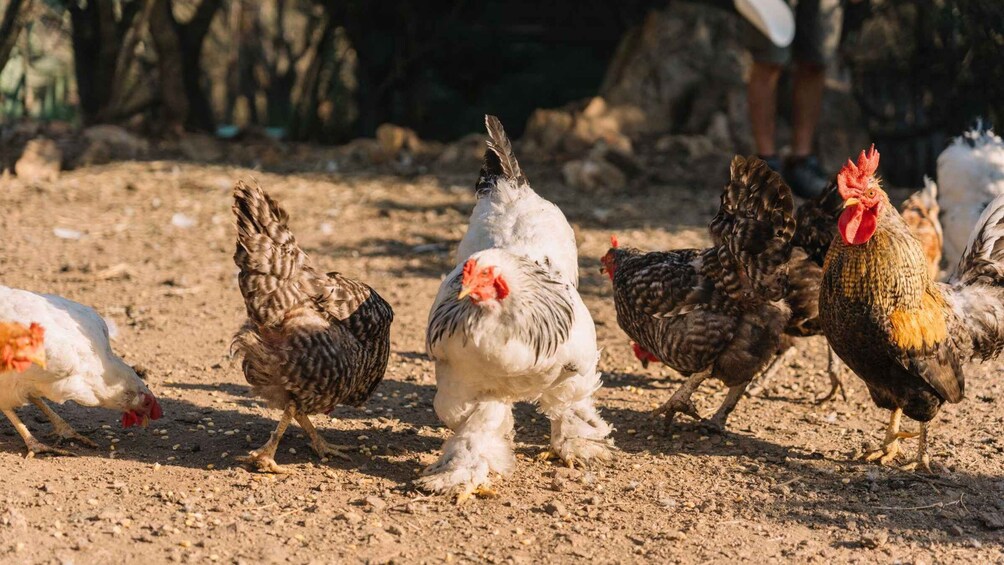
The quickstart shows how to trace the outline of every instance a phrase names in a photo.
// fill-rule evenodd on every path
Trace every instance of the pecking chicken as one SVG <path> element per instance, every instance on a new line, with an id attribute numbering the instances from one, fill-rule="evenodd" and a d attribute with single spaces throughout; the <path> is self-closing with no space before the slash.
<path id="1" fill-rule="evenodd" d="M 512 404 L 519 400 L 536 401 L 551 423 L 550 451 L 570 465 L 578 461 L 611 459 L 610 426 L 598 415 L 591 396 L 600 386 L 594 322 L 576 290 L 577 256 L 573 232 L 559 209 L 533 192 L 512 151 L 511 145 L 497 119 L 488 115 L 486 121 L 490 138 L 477 186 L 478 201 L 471 218 L 469 229 L 458 251 L 458 266 L 444 279 L 430 312 L 426 345 L 436 367 L 437 389 L 434 405 L 437 415 L 455 434 L 444 443 L 442 457 L 425 471 L 418 483 L 430 491 L 456 494 L 460 502 L 475 493 L 487 493 L 491 473 L 510 473 L 515 465 L 511 442 L 514 426 Z"/>
<path id="2" fill-rule="evenodd" d="M 350 447 L 329 444 L 319 435 L 308 417 L 313 414 L 328 413 L 338 404 L 358 406 L 370 397 L 385 373 L 390 351 L 390 328 L 393 318 L 392 308 L 371 287 L 335 272 L 325 274 L 318 272 L 298 245 L 288 226 L 288 214 L 259 187 L 240 182 L 235 186 L 233 211 L 237 221 L 237 241 L 234 261 L 240 270 L 239 287 L 245 302 L 248 318 L 233 340 L 232 352 L 243 356 L 243 370 L 246 380 L 270 407 L 284 410 L 278 425 L 266 444 L 243 459 L 264 471 L 282 473 L 286 471 L 275 462 L 274 455 L 288 424 L 295 419 L 306 432 L 317 455 L 348 457 L 341 451 Z"/>
<path id="3" fill-rule="evenodd" d="M 686 376 L 687 380 L 657 412 L 671 422 L 677 411 L 701 420 L 690 396 L 707 377 L 720 378 L 729 388 L 725 401 L 708 423 L 721 429 L 749 383 L 775 355 L 792 311 L 783 300 L 789 288 L 788 273 L 795 223 L 791 191 L 761 159 L 737 157 L 731 163 L 731 177 L 722 194 L 720 209 L 710 225 L 713 247 L 648 253 L 614 245 L 601 260 L 604 270 L 612 280 L 618 324 L 644 351 Z"/>
<path id="4" fill-rule="evenodd" d="M 49 446 L 36 439 L 16 415 L 14 409 L 30 401 L 44 413 L 53 425 L 53 434 L 58 441 L 71 440 L 94 447 L 94 442 L 78 433 L 45 403 L 44 398 L 59 404 L 69 400 L 85 406 L 97 406 L 122 412 L 122 426 L 144 425 L 162 416 L 162 410 L 157 400 L 133 369 L 112 352 L 107 327 L 102 317 L 91 308 L 54 295 L 46 295 L 0 286 L 0 319 L 31 325 L 27 335 L 14 339 L 23 345 L 26 339 L 35 357 L 14 355 L 8 368 L 0 367 L 0 408 L 25 442 L 30 457 L 42 453 L 72 455 L 68 451 Z M 37 347 L 44 344 L 44 358 Z M 13 335 L 8 324 L 7 337 Z"/>
<path id="5" fill-rule="evenodd" d="M 944 230 L 944 255 L 948 266 L 955 266 L 959 261 L 968 243 L 968 239 L 974 225 L 991 200 L 1004 193 L 1004 141 L 979 119 L 974 128 L 954 140 L 939 156 L 937 162 L 937 181 L 942 212 L 941 220 Z"/>
<path id="6" fill-rule="evenodd" d="M 1004 195 L 993 201 L 979 218 L 963 257 L 948 284 L 934 282 L 920 244 L 889 200 L 876 174 L 880 154 L 873 148 L 860 154 L 857 164 L 849 161 L 838 175 L 838 187 L 845 206 L 838 223 L 838 233 L 826 257 L 820 295 L 820 322 L 832 349 L 866 384 L 876 405 L 892 411 L 883 446 L 865 457 L 889 464 L 900 454 L 899 439 L 913 436 L 899 430 L 902 414 L 921 422 L 920 447 L 909 468 L 929 469 L 928 442 L 929 424 L 944 402 L 960 403 L 964 393 L 963 364 L 972 359 L 989 359 L 1000 355 L 1004 342 Z"/>

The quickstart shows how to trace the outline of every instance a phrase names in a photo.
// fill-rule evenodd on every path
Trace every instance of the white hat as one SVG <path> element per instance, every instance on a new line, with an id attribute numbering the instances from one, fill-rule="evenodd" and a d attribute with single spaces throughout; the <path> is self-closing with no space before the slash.
<path id="1" fill-rule="evenodd" d="M 792 43 L 795 32 L 795 23 L 793 13 L 789 5 L 783 0 L 734 0 L 735 9 L 755 27 L 774 43 L 778 47 L 784 48 Z"/>

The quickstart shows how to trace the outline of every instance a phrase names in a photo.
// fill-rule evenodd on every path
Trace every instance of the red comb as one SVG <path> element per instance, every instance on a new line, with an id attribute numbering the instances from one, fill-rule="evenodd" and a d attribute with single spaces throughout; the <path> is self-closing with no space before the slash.
<path id="1" fill-rule="evenodd" d="M 610 239 L 611 247 L 616 248 L 620 247 L 619 246 L 618 240 L 616 235 L 614 234 L 615 235 L 611 235 Z"/>
<path id="2" fill-rule="evenodd" d="M 867 153 L 863 150 L 859 155 L 857 165 L 849 159 L 838 175 L 837 180 L 839 193 L 843 199 L 860 196 L 868 186 L 868 181 L 876 172 L 879 164 L 880 156 L 873 143 Z"/>
<path id="3" fill-rule="evenodd" d="M 31 346 L 36 347 L 42 344 L 44 340 L 45 330 L 40 324 L 36 323 L 32 323 L 29 329 L 31 341 Z"/>

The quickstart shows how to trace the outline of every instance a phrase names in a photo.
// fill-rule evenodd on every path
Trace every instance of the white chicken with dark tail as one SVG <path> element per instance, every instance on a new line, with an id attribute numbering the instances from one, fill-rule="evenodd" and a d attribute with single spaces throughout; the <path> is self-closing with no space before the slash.
<path id="1" fill-rule="evenodd" d="M 958 137 L 938 156 L 937 169 L 938 198 L 942 210 L 941 221 L 944 234 L 944 259 L 949 268 L 954 267 L 960 260 L 968 242 L 971 233 L 982 213 L 994 198 L 1004 193 L 1004 141 L 979 119 L 970 131 Z"/>
<path id="2" fill-rule="evenodd" d="M 514 427 L 512 404 L 518 401 L 535 401 L 551 423 L 550 453 L 569 463 L 611 459 L 610 426 L 598 415 L 592 396 L 602 384 L 597 369 L 598 356 L 594 324 L 576 289 L 578 268 L 574 234 L 559 209 L 532 191 L 498 119 L 488 115 L 486 122 L 490 138 L 477 188 L 478 199 L 467 234 L 458 252 L 458 265 L 443 281 L 431 310 L 427 336 L 427 348 L 436 365 L 437 389 L 435 404 L 436 413 L 454 432 L 444 444 L 442 457 L 418 481 L 422 487 L 435 492 L 455 493 L 459 501 L 487 491 L 492 473 L 507 474 L 513 470 L 514 458 L 511 444 Z"/>
<path id="3" fill-rule="evenodd" d="M 22 371 L 0 371 L 0 409 L 12 423 L 26 445 L 29 456 L 41 453 L 71 455 L 68 451 L 49 446 L 36 439 L 14 412 L 15 408 L 32 401 L 53 424 L 53 435 L 59 440 L 70 440 L 91 446 L 95 443 L 78 433 L 46 404 L 45 400 L 60 403 L 72 401 L 85 406 L 96 406 L 121 412 L 123 427 L 146 424 L 161 417 L 162 409 L 154 396 L 135 371 L 112 351 L 107 326 L 103 318 L 93 309 L 58 296 L 41 294 L 0 286 L 0 320 L 26 325 L 35 324 L 44 330 L 45 367 L 35 363 Z"/>

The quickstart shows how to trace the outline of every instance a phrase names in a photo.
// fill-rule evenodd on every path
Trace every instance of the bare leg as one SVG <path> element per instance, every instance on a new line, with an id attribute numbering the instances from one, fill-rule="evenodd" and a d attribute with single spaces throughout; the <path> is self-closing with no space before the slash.
<path id="1" fill-rule="evenodd" d="M 287 473 L 288 471 L 275 462 L 274 457 L 282 437 L 289 423 L 296 413 L 295 405 L 290 403 L 284 411 L 276 428 L 272 433 L 268 442 L 260 448 L 250 452 L 248 456 L 238 457 L 236 460 L 255 464 L 259 470 L 266 472 L 277 473 Z"/>
<path id="2" fill-rule="evenodd" d="M 764 371 L 762 371 L 755 385 L 748 390 L 747 395 L 751 397 L 755 397 L 762 393 L 766 387 L 767 383 L 776 376 L 776 374 L 782 367 L 786 365 L 789 359 L 799 351 L 794 347 L 789 347 L 783 352 L 775 357 Z"/>
<path id="3" fill-rule="evenodd" d="M 924 471 L 928 473 L 932 472 L 930 465 L 930 460 L 927 452 L 928 442 L 928 434 L 930 422 L 922 422 L 920 430 L 918 450 L 915 460 L 901 468 L 906 471 Z"/>
<path id="4" fill-rule="evenodd" d="M 754 62 L 747 90 L 751 127 L 758 155 L 771 156 L 776 155 L 775 135 L 777 104 L 777 87 L 781 72 L 781 66 L 767 63 Z"/>
<path id="5" fill-rule="evenodd" d="M 296 419 L 307 434 L 311 441 L 312 447 L 316 454 L 322 458 L 332 456 L 350 460 L 350 457 L 344 451 L 355 450 L 353 446 L 329 444 L 321 436 L 313 425 L 308 416 L 304 414 L 297 414 Z"/>
<path id="6" fill-rule="evenodd" d="M 97 444 L 90 439 L 80 434 L 41 399 L 36 397 L 31 397 L 31 402 L 42 411 L 49 420 L 53 426 L 53 431 L 51 435 L 57 438 L 57 444 L 64 440 L 75 441 L 92 448 L 98 448 Z"/>
<path id="7" fill-rule="evenodd" d="M 818 399 L 815 403 L 820 404 L 835 398 L 838 390 L 843 400 L 847 400 L 843 382 L 840 375 L 842 368 L 842 364 L 839 358 L 835 354 L 832 348 L 828 347 L 828 363 L 827 370 L 831 386 L 829 393 Z"/>
<path id="8" fill-rule="evenodd" d="M 25 443 L 28 451 L 27 457 L 31 458 L 38 454 L 47 453 L 58 455 L 73 456 L 73 453 L 65 450 L 50 447 L 42 443 L 34 437 L 13 410 L 3 409 L 2 412 L 10 421 Z"/>
<path id="9" fill-rule="evenodd" d="M 724 430 L 727 419 L 742 397 L 749 383 L 748 382 L 735 386 L 729 388 L 727 395 L 722 404 L 713 416 L 707 423 L 714 429 L 719 431 Z"/>
<path id="10" fill-rule="evenodd" d="M 794 157 L 804 157 L 812 154 L 814 138 L 820 115 L 825 84 L 825 75 L 824 68 L 818 65 L 805 63 L 798 63 L 794 72 L 792 149 Z"/>
<path id="11" fill-rule="evenodd" d="M 681 412 L 697 420 L 701 420 L 701 417 L 697 411 L 691 399 L 692 395 L 704 380 L 710 376 L 710 371 L 706 371 L 689 376 L 687 380 L 671 397 L 667 402 L 653 412 L 653 416 L 662 416 L 666 418 L 666 424 L 670 426 L 676 413 Z"/>
<path id="12" fill-rule="evenodd" d="M 871 452 L 865 455 L 864 459 L 867 461 L 873 461 L 878 460 L 880 464 L 886 465 L 892 462 L 901 452 L 899 440 L 903 439 L 916 437 L 918 435 L 913 433 L 900 431 L 900 426 L 902 415 L 902 409 L 898 408 L 892 411 L 885 438 L 880 449 Z"/>

